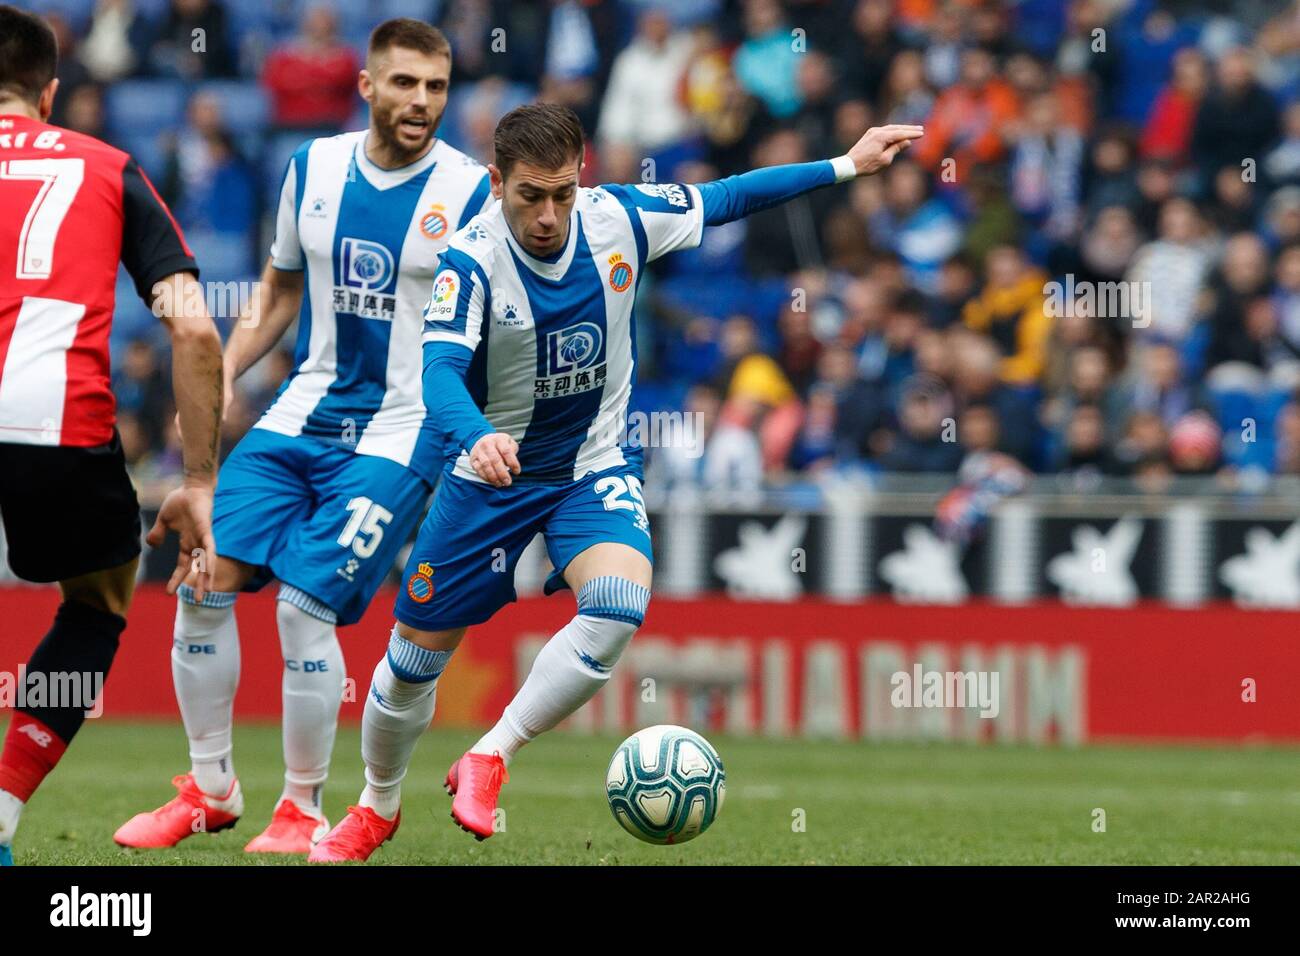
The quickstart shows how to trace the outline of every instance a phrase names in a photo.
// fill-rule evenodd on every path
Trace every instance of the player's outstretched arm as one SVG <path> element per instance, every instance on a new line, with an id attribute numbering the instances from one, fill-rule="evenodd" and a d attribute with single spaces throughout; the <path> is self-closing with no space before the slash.
<path id="1" fill-rule="evenodd" d="M 923 135 L 923 127 L 907 125 L 887 125 L 869 129 L 847 154 L 831 160 L 767 167 L 699 185 L 705 225 L 719 225 L 783 203 L 812 190 L 877 172 L 889 166 L 897 156 Z"/>
<path id="2" fill-rule="evenodd" d="M 200 600 L 208 588 L 216 551 L 211 526 L 213 492 L 215 488 L 223 398 L 221 339 L 203 303 L 204 298 L 193 274 L 183 271 L 163 280 L 166 286 L 185 290 L 181 296 L 163 296 L 155 301 L 155 309 L 171 336 L 174 395 L 182 432 L 184 475 L 182 486 L 168 494 L 146 539 L 152 547 L 160 546 L 168 529 L 180 535 L 180 553 L 177 567 L 167 587 L 171 594 L 192 569 L 196 571 L 195 594 Z"/>
<path id="3" fill-rule="evenodd" d="M 304 284 L 303 271 L 276 268 L 268 258 L 255 298 L 246 305 L 226 344 L 223 362 L 226 407 L 230 403 L 234 381 L 255 364 L 277 344 L 300 311 Z"/>

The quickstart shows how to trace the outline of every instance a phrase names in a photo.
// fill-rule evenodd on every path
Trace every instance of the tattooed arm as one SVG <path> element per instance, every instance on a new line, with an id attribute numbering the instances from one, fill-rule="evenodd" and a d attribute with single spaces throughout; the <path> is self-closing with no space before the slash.
<path id="1" fill-rule="evenodd" d="M 204 304 L 204 297 L 192 273 L 182 272 L 168 278 L 165 283 L 183 294 L 159 297 L 154 308 L 171 336 L 174 394 L 182 436 L 184 472 L 183 484 L 166 497 L 147 539 L 152 547 L 160 545 L 168 528 L 180 534 L 180 560 L 168 587 L 172 593 L 192 568 L 192 554 L 200 548 L 209 558 L 195 564 L 200 571 L 195 588 L 199 600 L 208 587 L 216 549 L 211 530 L 212 501 L 216 480 L 223 399 L 222 355 L 220 338 Z"/>

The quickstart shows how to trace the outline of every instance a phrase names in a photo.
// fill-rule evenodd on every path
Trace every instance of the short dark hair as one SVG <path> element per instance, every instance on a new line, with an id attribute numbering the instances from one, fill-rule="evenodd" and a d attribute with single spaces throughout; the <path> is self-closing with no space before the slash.
<path id="1" fill-rule="evenodd" d="M 584 135 L 581 122 L 573 109 L 556 104 L 541 103 L 519 106 L 508 113 L 498 122 L 494 137 L 494 163 L 504 177 L 516 162 L 523 161 L 546 169 L 558 169 L 582 156 L 584 149 Z"/>
<path id="2" fill-rule="evenodd" d="M 445 35 L 438 28 L 419 20 L 399 16 L 381 23 L 370 34 L 367 53 L 368 59 L 395 47 L 410 49 L 428 55 L 443 55 L 451 60 L 451 47 Z"/>
<path id="3" fill-rule="evenodd" d="M 58 62 L 58 44 L 52 28 L 39 16 L 6 4 L 0 4 L 0 92 L 15 94 L 34 105 L 38 103 L 42 92 L 55 76 Z"/>

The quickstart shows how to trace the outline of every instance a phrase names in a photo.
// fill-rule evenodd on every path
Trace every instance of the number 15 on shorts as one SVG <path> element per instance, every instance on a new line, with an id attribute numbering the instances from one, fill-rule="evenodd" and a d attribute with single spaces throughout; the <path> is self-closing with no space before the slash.
<path id="1" fill-rule="evenodd" d="M 364 559 L 370 557 L 378 548 L 383 538 L 385 526 L 391 522 L 394 516 L 392 512 L 366 497 L 354 497 L 346 504 L 346 509 L 350 514 L 350 518 L 337 539 L 337 543 L 344 548 L 349 547 L 358 558 Z"/>

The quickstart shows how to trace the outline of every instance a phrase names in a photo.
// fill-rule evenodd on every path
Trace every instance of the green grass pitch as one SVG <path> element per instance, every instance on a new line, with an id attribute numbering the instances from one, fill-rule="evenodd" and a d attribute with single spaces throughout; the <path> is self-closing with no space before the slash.
<path id="1" fill-rule="evenodd" d="M 1270 748 L 1092 747 L 1073 750 L 948 745 L 778 742 L 717 736 L 714 740 L 726 766 L 729 796 L 715 826 L 692 843 L 669 848 L 643 845 L 617 827 L 604 798 L 602 777 L 618 739 L 552 732 L 517 757 L 502 795 L 506 829 L 480 845 L 452 823 L 441 783 L 448 764 L 476 738 L 470 731 L 441 729 L 426 734 L 404 787 L 404 819 L 397 837 L 371 859 L 376 864 L 1289 864 L 1300 862 L 1300 751 Z M 231 831 L 193 836 L 172 851 L 126 851 L 110 842 L 114 829 L 136 811 L 153 808 L 171 796 L 170 777 L 187 767 L 180 724 L 91 721 L 25 812 L 14 849 L 18 864 L 297 864 L 300 859 L 245 855 L 241 846 L 265 826 L 282 783 L 279 727 L 247 724 L 237 726 L 235 759 L 247 803 L 245 818 Z M 358 728 L 341 728 L 324 806 L 333 822 L 356 797 L 362 784 Z M 1095 808 L 1105 810 L 1105 832 L 1093 832 Z"/>

